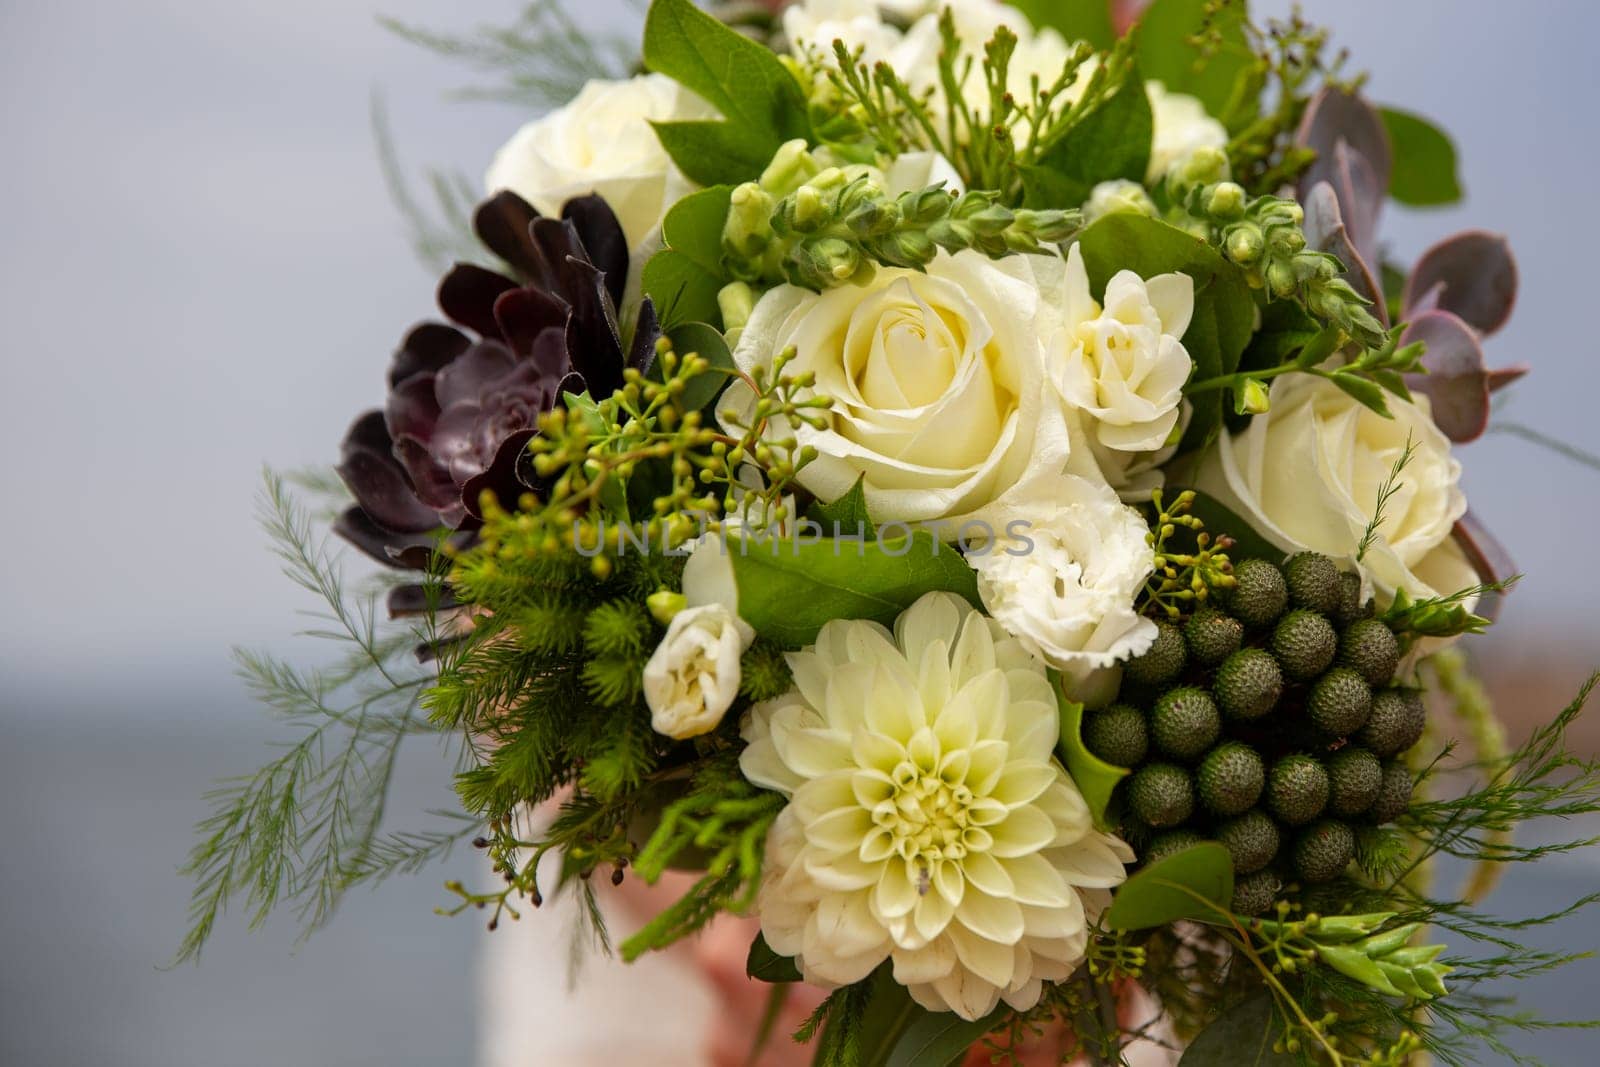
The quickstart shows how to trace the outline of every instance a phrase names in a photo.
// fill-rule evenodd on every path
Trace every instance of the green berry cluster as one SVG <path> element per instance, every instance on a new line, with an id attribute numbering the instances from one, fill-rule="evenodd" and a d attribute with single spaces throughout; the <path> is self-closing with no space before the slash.
<path id="1" fill-rule="evenodd" d="M 1407 812 L 1413 780 L 1399 757 L 1422 737 L 1425 713 L 1418 694 L 1392 684 L 1401 658 L 1397 636 L 1363 603 L 1359 577 L 1343 572 L 1326 556 L 1303 551 L 1280 566 L 1266 559 L 1246 559 L 1233 566 L 1234 585 L 1181 621 L 1157 621 L 1158 638 L 1144 654 L 1126 664 L 1118 702 L 1087 717 L 1084 744 L 1106 761 L 1134 769 L 1119 791 L 1125 833 L 1146 863 L 1201 840 L 1217 840 L 1229 850 L 1236 871 L 1235 912 L 1261 915 L 1277 900 L 1287 883 L 1324 883 L 1340 877 L 1354 856 L 1356 826 L 1390 822 Z"/>

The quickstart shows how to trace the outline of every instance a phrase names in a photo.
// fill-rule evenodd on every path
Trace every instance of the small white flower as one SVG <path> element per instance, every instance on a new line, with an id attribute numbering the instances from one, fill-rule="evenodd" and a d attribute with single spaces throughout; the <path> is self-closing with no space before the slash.
<path id="1" fill-rule="evenodd" d="M 602 196 L 618 218 L 631 249 L 640 249 L 660 223 L 667 209 L 694 187 L 675 169 L 649 122 L 714 118 L 711 106 L 663 74 L 647 74 L 623 81 L 591 80 L 571 102 L 523 126 L 497 153 L 485 177 L 489 192 L 508 188 L 548 216 L 557 216 L 566 200 L 591 193 Z"/>
<path id="2" fill-rule="evenodd" d="M 785 35 L 792 45 L 804 45 L 825 60 L 833 59 L 833 42 L 840 39 L 852 52 L 861 49 L 863 61 L 869 64 L 891 60 L 902 37 L 901 31 L 883 20 L 876 0 L 802 0 L 784 7 L 782 22 Z"/>
<path id="3" fill-rule="evenodd" d="M 1050 347 L 1051 377 L 1065 399 L 1093 420 L 1092 435 L 1104 447 L 1127 452 L 1151 452 L 1165 447 L 1179 420 L 1183 388 L 1193 364 L 1181 340 L 1194 310 L 1193 281 L 1186 273 L 1161 274 L 1146 280 L 1129 270 L 1120 271 L 1107 283 L 1103 308 L 1091 295 L 1080 245 L 1074 245 L 1069 255 L 1061 298 L 1065 327 Z"/>
<path id="4" fill-rule="evenodd" d="M 667 632 L 643 670 L 643 690 L 652 715 L 652 726 L 657 732 L 678 740 L 703 735 L 717 726 L 736 697 L 741 678 L 740 658 L 755 636 L 753 630 L 728 607 L 714 603 L 684 609 L 671 618 Z"/>
<path id="5" fill-rule="evenodd" d="M 1004 1001 L 1021 1011 L 1036 1004 L 1045 982 L 1065 979 L 1084 958 L 1089 926 L 1104 908 L 1133 854 L 1119 839 L 1094 830 L 1084 799 L 1053 754 L 1059 733 L 1058 705 L 1043 666 L 994 623 L 951 594 L 930 592 L 898 618 L 893 633 L 874 623 L 840 619 L 824 625 L 814 646 L 789 657 L 796 689 L 753 708 L 743 727 L 742 771 L 750 781 L 790 797 L 769 834 L 757 912 L 771 948 L 795 958 L 806 980 L 831 988 L 862 980 L 887 958 L 917 1004 L 974 1021 Z"/>
<path id="6" fill-rule="evenodd" d="M 1109 214 L 1124 212 L 1154 216 L 1156 211 L 1155 205 L 1145 187 L 1137 182 L 1125 179 L 1115 179 L 1098 183 L 1093 188 L 1083 208 L 1085 222 L 1090 223 Z"/>
<path id="7" fill-rule="evenodd" d="M 1026 492 L 1008 500 L 1000 516 L 1012 536 L 1001 538 L 968 558 L 978 572 L 978 591 L 988 612 L 1030 652 L 1077 680 L 1143 652 L 1155 640 L 1156 625 L 1134 611 L 1135 598 L 1154 567 L 1145 522 L 1106 485 L 1071 474 L 1034 482 Z"/>
<path id="8" fill-rule="evenodd" d="M 1161 179 L 1171 167 L 1199 148 L 1224 148 L 1229 140 L 1226 128 L 1217 120 L 1209 115 L 1199 99 L 1191 95 L 1168 91 L 1161 81 L 1150 81 L 1145 84 L 1152 111 L 1154 137 L 1146 178 L 1148 183 L 1153 184 Z"/>

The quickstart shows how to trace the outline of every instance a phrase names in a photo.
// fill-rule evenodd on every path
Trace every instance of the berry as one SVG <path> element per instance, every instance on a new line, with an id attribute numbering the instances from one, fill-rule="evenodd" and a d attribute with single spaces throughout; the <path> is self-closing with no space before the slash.
<path id="1" fill-rule="evenodd" d="M 1328 759 L 1327 766 L 1330 783 L 1328 812 L 1343 817 L 1357 816 L 1368 810 L 1377 799 L 1382 780 L 1382 767 L 1377 757 L 1365 748 L 1352 746 L 1343 749 Z"/>
<path id="2" fill-rule="evenodd" d="M 1398 666 L 1400 655 L 1399 644 L 1394 634 L 1382 621 L 1375 619 L 1362 619 L 1350 625 L 1339 639 L 1338 662 L 1358 671 L 1372 687 L 1382 687 L 1390 682 Z"/>
<path id="3" fill-rule="evenodd" d="M 1143 822 L 1154 828 L 1167 828 L 1179 825 L 1192 815 L 1194 804 L 1194 790 L 1189 774 L 1181 768 L 1170 764 L 1156 763 L 1147 765 L 1135 773 L 1129 782 L 1129 805 L 1134 815 Z"/>
<path id="4" fill-rule="evenodd" d="M 1337 635 L 1332 626 L 1322 615 L 1302 609 L 1297 609 L 1284 616 L 1271 635 L 1271 650 L 1286 676 L 1295 680 L 1305 680 L 1316 676 L 1328 667 L 1337 649 Z"/>
<path id="5" fill-rule="evenodd" d="M 1138 709 L 1126 704 L 1117 704 L 1089 716 L 1083 730 L 1084 743 L 1091 753 L 1112 764 L 1123 767 L 1133 767 L 1143 760 L 1148 750 L 1148 732 L 1144 714 Z"/>
<path id="6" fill-rule="evenodd" d="M 1184 634 L 1191 659 L 1203 666 L 1213 666 L 1221 662 L 1238 650 L 1242 640 L 1243 626 L 1239 621 L 1214 608 L 1202 608 L 1191 617 L 1185 626 Z"/>
<path id="7" fill-rule="evenodd" d="M 1271 768 L 1267 787 L 1268 807 L 1281 822 L 1291 826 L 1308 823 L 1322 813 L 1326 805 L 1330 787 L 1327 772 L 1320 762 L 1306 755 L 1291 755 L 1280 760 Z"/>
<path id="8" fill-rule="evenodd" d="M 1369 808 L 1367 815 L 1374 823 L 1381 824 L 1395 821 L 1409 809 L 1413 786 L 1413 780 L 1409 771 L 1402 762 L 1396 760 L 1384 765 L 1376 802 Z"/>
<path id="9" fill-rule="evenodd" d="M 1235 585 L 1229 597 L 1231 614 L 1247 627 L 1260 628 L 1269 625 L 1281 615 L 1287 606 L 1288 592 L 1283 575 L 1275 565 L 1265 559 L 1246 559 L 1234 567 Z"/>
<path id="10" fill-rule="evenodd" d="M 1334 612 L 1339 606 L 1341 595 L 1341 575 L 1336 565 L 1330 558 L 1315 552 L 1301 552 L 1291 557 L 1284 566 L 1283 571 L 1291 603 L 1325 615 Z"/>
<path id="11" fill-rule="evenodd" d="M 1151 734 L 1156 746 L 1161 752 L 1180 760 L 1192 760 L 1209 750 L 1218 738 L 1221 728 L 1220 714 L 1209 693 L 1201 689 L 1186 687 L 1167 692 L 1156 703 L 1151 716 Z"/>
<path id="12" fill-rule="evenodd" d="M 1420 739 L 1425 727 L 1426 709 L 1419 695 L 1408 690 L 1390 689 L 1378 692 L 1373 698 L 1370 716 L 1358 736 L 1359 741 L 1380 758 L 1388 758 L 1409 749 Z"/>
<path id="13" fill-rule="evenodd" d="M 1220 706 L 1230 719 L 1249 720 L 1259 718 L 1272 710 L 1281 695 L 1283 684 L 1282 674 L 1277 662 L 1269 653 L 1257 648 L 1240 649 L 1230 655 L 1218 670 L 1213 688 Z"/>
<path id="14" fill-rule="evenodd" d="M 1370 602 L 1363 602 L 1361 594 L 1361 580 L 1358 574 L 1343 572 L 1340 576 L 1340 595 L 1337 607 L 1330 613 L 1333 621 L 1339 626 L 1347 626 L 1366 616 L 1370 608 Z"/>
<path id="15" fill-rule="evenodd" d="M 1124 677 L 1135 684 L 1153 687 L 1163 686 L 1175 680 L 1182 672 L 1186 664 L 1186 650 L 1182 632 L 1175 626 L 1167 622 L 1157 621 L 1157 638 L 1145 653 L 1129 661 L 1124 668 Z"/>
<path id="16" fill-rule="evenodd" d="M 1146 866 L 1152 865 L 1169 856 L 1197 844 L 1202 843 L 1203 839 L 1195 832 L 1184 830 L 1173 830 L 1160 835 L 1143 851 L 1140 858 Z"/>
<path id="17" fill-rule="evenodd" d="M 1240 916 L 1256 916 L 1266 913 L 1273 905 L 1282 886 L 1281 880 L 1275 872 L 1268 870 L 1261 870 L 1236 880 L 1230 909 Z"/>
<path id="18" fill-rule="evenodd" d="M 1236 874 L 1248 874 L 1264 868 L 1277 854 L 1281 841 L 1277 825 L 1264 813 L 1258 809 L 1253 809 L 1222 824 L 1216 831 L 1216 837 L 1229 851 Z"/>
<path id="19" fill-rule="evenodd" d="M 1295 872 L 1304 881 L 1310 883 L 1328 882 L 1338 877 L 1354 857 L 1355 844 L 1354 835 L 1349 826 L 1336 820 L 1322 820 L 1303 832 L 1294 843 L 1292 857 Z"/>
<path id="20" fill-rule="evenodd" d="M 1324 734 L 1335 737 L 1347 736 L 1360 729 L 1368 720 L 1374 699 L 1367 684 L 1355 671 L 1341 667 L 1330 670 L 1315 682 L 1307 698 L 1306 707 L 1308 719 Z"/>
<path id="21" fill-rule="evenodd" d="M 1197 775 L 1199 796 L 1203 804 L 1212 811 L 1221 816 L 1235 815 L 1252 807 L 1259 798 L 1265 783 L 1265 769 L 1260 755 L 1250 746 L 1236 742 L 1228 742 L 1214 748 L 1201 762 Z"/>

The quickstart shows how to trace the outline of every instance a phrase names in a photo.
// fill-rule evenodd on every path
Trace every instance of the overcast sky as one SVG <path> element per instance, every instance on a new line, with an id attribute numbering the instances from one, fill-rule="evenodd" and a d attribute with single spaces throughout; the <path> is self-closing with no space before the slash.
<path id="1" fill-rule="evenodd" d="M 457 5 L 408 0 L 248 0 L 203 4 L 164 0 L 8 0 L 0 6 L 0 137 L 6 165 L 0 168 L 0 328 L 5 366 L 0 444 L 7 594 L 0 676 L 13 683 L 59 681 L 67 664 L 75 683 L 222 671 L 229 644 L 282 643 L 303 601 L 278 573 L 251 518 L 260 466 L 328 463 L 351 416 L 380 400 L 388 353 L 409 324 L 431 312 L 433 280 L 412 258 L 380 180 L 368 118 L 369 94 L 383 92 L 408 163 L 449 165 L 475 175 L 524 116 L 504 106 L 446 101 L 445 91 L 474 77 L 396 39 L 374 24 L 380 10 L 445 28 L 510 18 L 514 0 Z M 1600 6 L 1579 0 L 1513 6 L 1500 0 L 1332 0 L 1305 5 L 1372 74 L 1370 95 L 1435 117 L 1457 137 L 1468 201 L 1457 210 L 1389 215 L 1384 234 L 1404 258 L 1462 225 L 1509 232 L 1522 265 L 1523 299 L 1512 324 L 1490 344 L 1492 362 L 1529 361 L 1537 372 L 1518 387 L 1511 415 L 1598 452 L 1595 185 L 1600 169 L 1594 41 L 1600 38 Z M 1506 629 L 1526 635 L 1574 625 L 1592 633 L 1590 528 L 1600 517 L 1600 477 L 1517 440 L 1494 436 L 1464 451 L 1469 498 L 1531 574 L 1508 609 Z M 621 0 L 591 0 L 584 9 L 599 21 L 637 18 Z"/>

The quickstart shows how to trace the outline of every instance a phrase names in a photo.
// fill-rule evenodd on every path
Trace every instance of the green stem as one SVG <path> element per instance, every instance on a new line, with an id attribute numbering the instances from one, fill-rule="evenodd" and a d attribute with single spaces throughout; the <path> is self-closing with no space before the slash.
<path id="1" fill-rule="evenodd" d="M 1184 391 L 1186 395 L 1233 387 L 1242 382 L 1251 379 L 1265 381 L 1280 375 L 1302 369 L 1294 362 L 1263 370 L 1242 372 L 1210 378 L 1188 385 Z"/>

